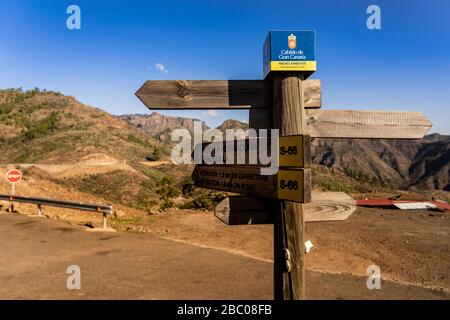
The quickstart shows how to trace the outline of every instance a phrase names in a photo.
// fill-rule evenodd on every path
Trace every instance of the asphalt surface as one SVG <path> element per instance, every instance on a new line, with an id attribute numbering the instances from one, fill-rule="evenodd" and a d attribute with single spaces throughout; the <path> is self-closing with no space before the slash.
<path id="1" fill-rule="evenodd" d="M 272 299 L 272 273 L 273 267 L 271 263 L 225 252 L 159 238 L 148 234 L 122 233 L 97 233 L 87 232 L 81 227 L 43 218 L 35 218 L 13 213 L 0 213 L 0 299 Z M 307 297 L 311 299 L 442 299 L 449 298 L 444 293 L 382 281 L 382 290 L 367 290 L 366 279 L 349 275 L 335 275 L 307 272 Z M 81 290 L 67 290 L 66 281 L 70 275 L 65 272 L 70 265 L 77 265 L 81 271 Z"/>

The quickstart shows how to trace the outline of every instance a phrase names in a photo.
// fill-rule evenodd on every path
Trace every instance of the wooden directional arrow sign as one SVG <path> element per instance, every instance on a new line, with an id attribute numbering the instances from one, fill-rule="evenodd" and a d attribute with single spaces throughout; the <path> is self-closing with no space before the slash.
<path id="1" fill-rule="evenodd" d="M 306 112 L 307 132 L 313 137 L 342 138 L 373 138 L 396 139 L 421 139 L 431 127 L 432 123 L 421 112 L 395 112 L 373 111 L 330 110 L 311 110 Z"/>
<path id="2" fill-rule="evenodd" d="M 206 188 L 250 195 L 268 198 L 286 200 L 303 203 L 311 201 L 311 173 L 310 169 L 300 169 L 294 170 L 280 169 L 276 175 L 261 175 L 259 167 L 253 166 L 197 165 L 192 175 L 193 180 L 196 186 Z"/>
<path id="3" fill-rule="evenodd" d="M 262 142 L 266 143 L 265 155 L 270 156 L 271 148 L 271 141 L 270 137 L 268 139 L 256 138 L 250 138 L 217 142 L 210 143 L 206 142 L 194 148 L 201 148 L 202 155 L 202 163 L 205 164 L 204 155 L 206 153 L 220 162 L 210 163 L 205 163 L 207 164 L 254 165 L 261 165 L 259 154 Z M 278 167 L 299 167 L 301 168 L 309 167 L 311 163 L 310 148 L 310 136 L 306 135 L 295 135 L 291 136 L 278 137 Z M 216 152 L 222 152 L 222 157 L 216 157 Z M 196 151 L 192 154 L 193 158 Z"/>
<path id="4" fill-rule="evenodd" d="M 271 200 L 244 195 L 234 195 L 226 198 L 216 205 L 214 209 L 215 216 L 225 223 L 232 225 L 255 224 L 274 224 L 274 212 Z M 313 191 L 311 194 L 311 202 L 305 205 L 305 221 L 334 221 L 347 219 L 352 213 L 356 211 L 356 201 L 349 196 L 342 192 L 329 192 Z"/>
<path id="5" fill-rule="evenodd" d="M 272 83 L 268 81 L 258 80 L 172 80 L 168 81 L 160 80 L 148 81 L 136 92 L 136 96 L 150 109 L 249 109 L 253 108 L 260 109 L 272 109 L 273 102 L 272 97 Z M 305 108 L 321 108 L 321 80 L 308 80 L 303 83 L 304 88 Z"/>
<path id="6" fill-rule="evenodd" d="M 306 110 L 306 130 L 309 135 L 314 138 L 371 138 L 394 139 L 421 139 L 427 132 L 431 128 L 432 124 L 425 115 L 419 112 L 410 112 L 364 111 L 341 110 Z M 259 109 L 250 109 L 250 127 L 257 129 L 268 128 L 272 128 L 272 111 Z"/>

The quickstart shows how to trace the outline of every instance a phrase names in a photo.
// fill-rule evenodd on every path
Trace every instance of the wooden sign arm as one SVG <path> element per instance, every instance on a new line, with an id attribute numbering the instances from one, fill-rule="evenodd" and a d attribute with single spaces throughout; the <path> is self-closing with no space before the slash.
<path id="1" fill-rule="evenodd" d="M 272 85 L 271 81 L 257 80 L 153 80 L 145 82 L 143 86 L 136 92 L 136 96 L 150 109 L 168 109 L 173 110 L 186 109 L 263 109 L 272 110 Z M 321 108 L 321 80 L 306 80 L 304 87 L 305 108 Z"/>

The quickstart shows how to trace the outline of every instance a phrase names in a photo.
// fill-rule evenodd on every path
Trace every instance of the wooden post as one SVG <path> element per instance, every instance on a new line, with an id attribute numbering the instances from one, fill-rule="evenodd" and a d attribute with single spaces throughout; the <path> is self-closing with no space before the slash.
<path id="1" fill-rule="evenodd" d="M 305 256 L 303 248 L 304 244 L 304 204 L 287 201 L 275 201 L 274 247 L 274 298 L 277 300 L 297 300 L 305 298 Z M 304 75 L 297 73 L 289 73 L 277 73 L 273 78 L 273 97 L 274 101 L 273 116 L 273 122 L 274 128 L 280 129 L 280 136 L 300 134 L 305 134 L 306 122 L 302 84 L 304 79 Z"/>
<path id="2" fill-rule="evenodd" d="M 13 197 L 15 194 L 15 183 L 12 183 L 11 186 L 11 190 L 10 207 L 10 212 L 14 212 L 14 206 Z"/>
<path id="3" fill-rule="evenodd" d="M 103 229 L 107 229 L 108 228 L 107 225 L 107 216 L 105 212 L 102 213 Z"/>

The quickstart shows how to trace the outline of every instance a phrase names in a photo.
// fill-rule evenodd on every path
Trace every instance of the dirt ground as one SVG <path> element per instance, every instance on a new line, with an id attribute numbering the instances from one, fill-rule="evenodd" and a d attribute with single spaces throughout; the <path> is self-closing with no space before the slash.
<path id="1" fill-rule="evenodd" d="M 450 214 L 428 211 L 408 211 L 359 208 L 350 218 L 344 221 L 328 222 L 307 222 L 305 240 L 310 240 L 314 245 L 306 260 L 308 270 L 331 274 L 366 276 L 366 268 L 374 264 L 380 267 L 383 279 L 403 284 L 441 291 L 450 297 Z M 225 251 L 266 261 L 273 261 L 273 225 L 252 225 L 228 226 L 213 216 L 213 212 L 202 212 L 191 210 L 172 210 L 165 213 L 154 215 L 136 214 L 132 216 L 119 217 L 110 221 L 112 227 L 124 231 L 153 234 L 161 237 Z M 66 214 L 58 218 L 82 224 L 86 222 L 96 225 L 100 224 L 100 216 L 93 219 L 91 214 L 75 215 Z"/>
<path id="2" fill-rule="evenodd" d="M 374 264 L 380 266 L 382 279 L 406 285 L 435 290 L 450 298 L 450 212 L 396 210 L 364 208 L 359 207 L 347 220 L 331 222 L 307 222 L 305 240 L 311 240 L 314 245 L 306 260 L 307 270 L 327 274 L 336 274 L 366 277 L 366 268 Z M 118 230 L 139 233 L 149 233 L 156 236 L 217 249 L 270 262 L 273 257 L 273 225 L 252 225 L 230 226 L 224 224 L 209 211 L 181 210 L 172 209 L 162 213 L 150 215 L 145 212 L 113 204 L 117 215 L 109 219 L 109 224 Z M 20 193 L 26 195 L 38 194 L 43 197 L 57 194 L 64 198 L 87 202 L 103 202 L 97 198 L 83 194 L 74 190 L 67 190 L 51 182 L 28 179 L 20 184 Z M 43 212 L 54 220 L 61 220 L 75 224 L 101 225 L 101 215 L 46 207 Z M 35 214 L 37 207 L 18 203 L 16 207 L 20 213 Z M 8 192 L 8 184 L 0 182 L 0 191 Z"/>
<path id="3" fill-rule="evenodd" d="M 408 211 L 359 208 L 350 218 L 344 221 L 328 222 L 307 222 L 305 240 L 311 240 L 314 245 L 306 260 L 308 270 L 323 274 L 367 277 L 366 272 L 367 267 L 374 264 L 380 266 L 382 279 L 405 285 L 436 290 L 449 300 L 450 296 L 450 214 L 428 211 Z M 202 212 L 191 210 L 172 210 L 158 215 L 146 215 L 134 210 L 134 214 L 110 219 L 110 225 L 118 230 L 136 233 L 147 233 L 161 237 L 209 248 L 213 248 L 240 255 L 270 262 L 273 256 L 273 225 L 252 225 L 228 226 L 213 216 L 212 212 Z M 57 214 L 46 212 L 53 219 L 68 221 L 72 223 L 100 225 L 100 217 L 87 214 Z M 18 211 L 27 211 L 22 204 Z"/>
<path id="4" fill-rule="evenodd" d="M 307 256 L 307 269 L 334 274 L 348 274 L 360 276 L 366 276 L 367 267 L 374 264 L 380 267 L 383 279 L 405 284 L 442 291 L 450 293 L 450 213 L 426 211 L 409 211 L 363 208 L 359 208 L 350 218 L 344 221 L 328 222 L 307 222 L 305 240 L 310 240 L 315 245 Z M 138 217 L 134 221 L 120 220 L 124 224 L 114 223 L 116 228 L 139 232 L 150 232 L 163 237 L 220 249 L 269 261 L 273 260 L 273 225 L 265 225 L 227 226 L 213 216 L 212 212 L 174 211 L 159 215 Z"/>
<path id="5" fill-rule="evenodd" d="M 0 299 L 97 299 L 104 300 L 155 299 L 159 300 L 174 299 L 264 300 L 273 298 L 273 263 L 230 253 L 224 251 L 166 239 L 147 233 L 119 232 L 110 233 L 94 232 L 87 232 L 81 227 L 64 222 L 47 219 L 39 219 L 16 213 L 0 213 Z M 328 299 L 335 300 L 358 299 L 370 300 L 385 299 L 415 299 L 438 300 L 449 298 L 444 292 L 382 280 L 381 290 L 367 290 L 366 277 L 360 277 L 347 274 L 332 274 L 306 270 L 306 299 Z M 67 285 L 68 276 L 67 268 L 74 265 L 80 268 L 80 290 L 68 290 Z"/>

